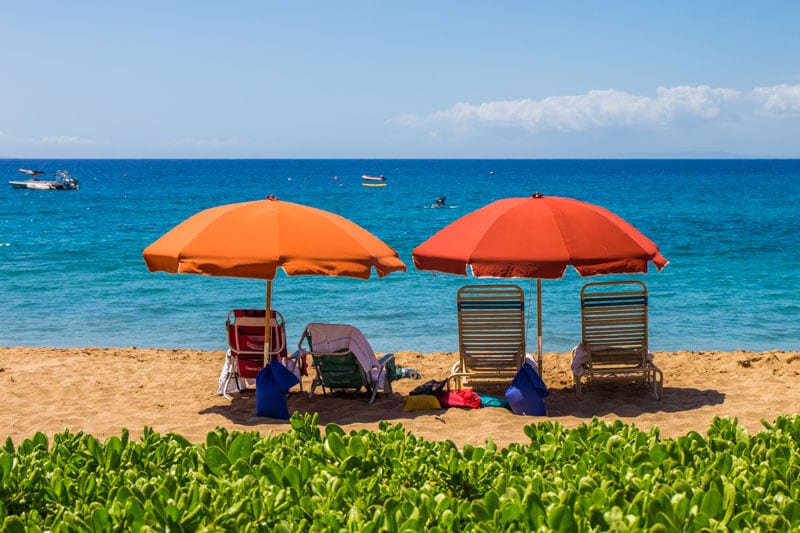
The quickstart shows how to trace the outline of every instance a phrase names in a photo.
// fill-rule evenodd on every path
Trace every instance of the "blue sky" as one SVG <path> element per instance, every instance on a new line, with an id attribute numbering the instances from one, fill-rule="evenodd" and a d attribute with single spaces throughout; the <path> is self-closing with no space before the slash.
<path id="1" fill-rule="evenodd" d="M 800 157 L 800 2 L 690 1 L 655 2 L 415 1 L 137 1 L 133 2 L 0 0 L 0 157 L 309 158 L 473 158 L 698 157 Z"/>

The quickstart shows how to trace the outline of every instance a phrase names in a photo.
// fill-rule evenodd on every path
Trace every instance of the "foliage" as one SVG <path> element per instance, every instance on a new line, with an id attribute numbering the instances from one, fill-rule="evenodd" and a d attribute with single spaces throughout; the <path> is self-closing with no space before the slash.
<path id="1" fill-rule="evenodd" d="M 408 433 L 401 425 L 381 424 L 379 431 L 344 431 L 336 425 L 319 428 L 317 415 L 294 415 L 290 432 L 267 437 L 218 429 L 208 434 L 204 444 L 193 444 L 177 434 L 160 435 L 146 428 L 140 442 L 131 442 L 127 430 L 102 442 L 89 434 L 64 432 L 54 436 L 51 443 L 40 433 L 16 446 L 9 438 L 0 450 L 0 524 L 4 531 L 112 531 L 121 530 L 218 531 L 241 530 L 311 531 L 639 531 L 790 530 L 800 526 L 800 417 L 782 417 L 753 436 L 733 420 L 716 418 L 705 436 L 692 432 L 676 439 L 660 439 L 657 429 L 646 432 L 620 422 L 608 423 L 596 420 L 572 429 L 547 421 L 524 428 L 530 442 L 499 449 L 489 440 L 485 446 L 457 446 L 451 442 L 427 441 Z"/>

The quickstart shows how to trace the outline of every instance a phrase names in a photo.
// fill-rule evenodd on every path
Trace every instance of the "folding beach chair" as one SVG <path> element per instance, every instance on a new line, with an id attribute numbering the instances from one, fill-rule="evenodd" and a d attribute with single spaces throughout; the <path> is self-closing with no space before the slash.
<path id="1" fill-rule="evenodd" d="M 350 391 L 357 392 L 364 388 L 370 395 L 369 404 L 373 403 L 379 389 L 388 394 L 392 393 L 391 382 L 395 376 L 394 353 L 388 353 L 378 360 L 370 345 L 360 330 L 351 325 L 341 324 L 309 323 L 304 330 L 298 343 L 298 352 L 312 357 L 311 365 L 315 372 L 310 391 L 309 397 L 313 397 L 317 388 L 322 387 L 324 396 L 329 391 Z"/>
<path id="2" fill-rule="evenodd" d="M 648 347 L 648 297 L 646 285 L 639 281 L 588 282 L 581 291 L 582 342 L 574 351 L 572 368 L 577 396 L 581 396 L 583 377 L 588 381 L 635 381 L 651 386 L 657 399 L 661 399 L 663 388 L 663 373 L 653 362 Z"/>
<path id="3" fill-rule="evenodd" d="M 469 285 L 461 288 L 457 294 L 459 346 L 459 360 L 453 365 L 449 379 L 455 381 L 457 388 L 461 388 L 463 384 L 468 383 L 473 387 L 482 385 L 493 386 L 509 385 L 525 360 L 524 292 L 516 285 Z"/>
<path id="4" fill-rule="evenodd" d="M 247 380 L 254 380 L 264 366 L 265 320 L 265 309 L 234 309 L 226 315 L 226 329 L 228 348 L 226 355 L 226 366 L 228 370 L 222 390 L 227 394 L 229 382 L 234 379 L 239 392 L 247 388 Z M 270 316 L 270 347 L 267 358 L 280 362 L 299 377 L 301 369 L 301 362 L 297 354 L 288 355 L 286 342 L 285 321 L 281 313 L 272 309 Z"/>

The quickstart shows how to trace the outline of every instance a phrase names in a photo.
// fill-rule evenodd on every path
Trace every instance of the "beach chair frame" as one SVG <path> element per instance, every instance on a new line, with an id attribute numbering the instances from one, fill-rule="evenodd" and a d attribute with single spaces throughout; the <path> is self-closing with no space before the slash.
<path id="1" fill-rule="evenodd" d="M 657 399 L 661 399 L 663 392 L 663 372 L 653 363 L 649 354 L 648 335 L 648 290 L 642 281 L 608 281 L 586 283 L 580 292 L 582 333 L 581 345 L 589 356 L 577 374 L 573 372 L 576 394 L 580 397 L 582 393 L 582 382 L 585 377 L 587 382 L 598 381 L 637 381 L 651 388 Z"/>
<path id="2" fill-rule="evenodd" d="M 384 383 L 383 392 L 390 395 L 393 393 L 388 368 L 395 357 L 393 353 L 388 353 L 376 360 L 378 362 L 370 369 L 363 369 L 352 351 L 345 349 L 334 352 L 317 351 L 313 349 L 313 338 L 307 326 L 301 335 L 298 345 L 297 353 L 311 356 L 311 365 L 314 370 L 315 374 L 310 387 L 309 398 L 313 398 L 318 387 L 322 388 L 323 396 L 327 396 L 328 391 L 333 392 L 360 392 L 363 387 L 370 396 L 369 405 L 373 404 L 376 398 L 382 378 Z M 372 371 L 376 371 L 374 377 Z"/>
<path id="3" fill-rule="evenodd" d="M 473 387 L 495 387 L 510 384 L 525 360 L 525 310 L 524 293 L 519 286 L 510 284 L 463 285 L 457 294 L 458 335 L 459 341 L 459 360 L 453 365 L 448 381 L 448 387 L 452 381 L 458 389 L 467 384 Z"/>

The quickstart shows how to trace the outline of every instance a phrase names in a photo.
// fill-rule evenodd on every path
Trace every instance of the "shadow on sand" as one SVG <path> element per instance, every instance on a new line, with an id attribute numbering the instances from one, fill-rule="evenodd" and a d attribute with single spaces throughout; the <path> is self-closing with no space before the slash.
<path id="1" fill-rule="evenodd" d="M 584 391 L 581 398 L 577 397 L 573 388 L 552 389 L 546 401 L 549 416 L 572 416 L 582 418 L 591 418 L 597 416 L 614 415 L 622 417 L 634 417 L 648 413 L 677 413 L 722 404 L 726 395 L 715 390 L 678 387 L 664 387 L 662 400 L 657 400 L 650 390 L 623 385 L 617 386 L 606 384 L 596 386 Z"/>
<path id="2" fill-rule="evenodd" d="M 290 414 L 294 412 L 305 413 L 318 413 L 320 426 L 330 423 L 344 425 L 357 423 L 372 424 L 382 421 L 396 423 L 422 416 L 428 416 L 446 412 L 444 409 L 420 411 L 404 412 L 405 396 L 399 393 L 388 394 L 379 394 L 373 404 L 369 405 L 369 395 L 365 393 L 354 394 L 338 393 L 325 396 L 321 394 L 308 398 L 308 392 L 292 392 L 288 399 L 288 409 Z M 248 426 L 274 426 L 278 429 L 286 429 L 289 421 L 256 416 L 255 392 L 251 391 L 233 395 L 230 404 L 212 406 L 199 412 L 199 414 L 214 414 L 226 417 L 233 423 Z"/>
<path id="3" fill-rule="evenodd" d="M 605 416 L 635 417 L 645 414 L 685 412 L 724 403 L 725 394 L 709 389 L 665 387 L 662 401 L 657 400 L 649 390 L 628 385 L 603 384 L 588 388 L 579 400 L 572 387 L 551 390 L 545 401 L 549 417 L 569 416 L 588 419 Z M 358 424 L 373 425 L 381 421 L 387 421 L 394 424 L 424 416 L 437 416 L 446 414 L 446 409 L 403 412 L 406 396 L 397 392 L 391 395 L 380 394 L 372 405 L 368 404 L 368 395 L 339 393 L 309 398 L 307 392 L 292 392 L 288 399 L 288 412 L 318 413 L 320 426 L 332 423 L 341 425 Z M 273 427 L 277 430 L 289 429 L 288 421 L 255 416 L 255 392 L 251 391 L 233 395 L 230 404 L 216 405 L 203 410 L 199 414 L 214 414 L 225 417 L 235 424 L 266 429 Z M 503 390 L 490 390 L 491 395 L 503 397 Z"/>

